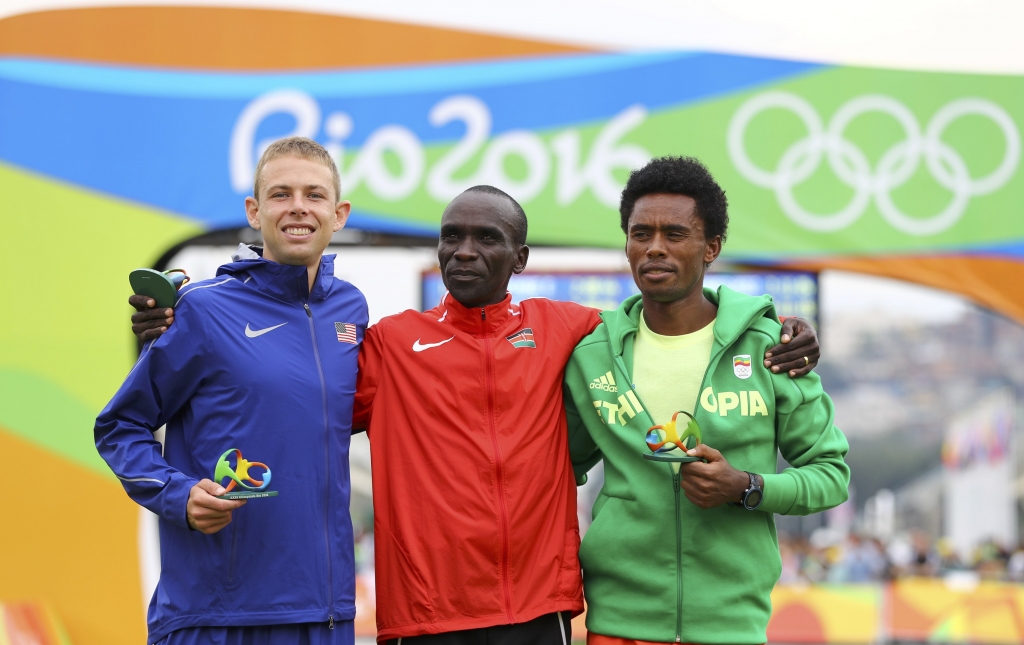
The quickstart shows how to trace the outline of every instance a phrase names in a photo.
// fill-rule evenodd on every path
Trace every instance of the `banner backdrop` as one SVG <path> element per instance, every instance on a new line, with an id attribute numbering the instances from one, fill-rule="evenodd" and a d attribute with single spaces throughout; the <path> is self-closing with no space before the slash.
<path id="1" fill-rule="evenodd" d="M 0 469 L 11 494 L 0 496 L 0 516 L 33 518 L 8 535 L 0 557 L 0 597 L 46 597 L 76 643 L 130 643 L 143 639 L 138 557 L 133 541 L 139 513 L 95 453 L 90 428 L 135 358 L 126 323 L 127 272 L 151 264 L 173 245 L 213 228 L 244 226 L 242 198 L 249 193 L 255 159 L 270 140 L 293 133 L 313 137 L 334 151 L 342 167 L 345 194 L 356 205 L 351 225 L 379 231 L 433 234 L 445 203 L 469 184 L 495 183 L 520 199 L 530 217 L 531 243 L 619 247 L 623 240 L 615 204 L 628 171 L 655 155 L 682 154 L 701 157 L 729 193 L 732 224 L 724 256 L 734 261 L 813 270 L 836 267 L 893 276 L 956 291 L 1024 322 L 1024 182 L 1020 168 L 1024 78 L 866 69 L 697 52 L 600 53 L 569 46 L 412 25 L 283 11 L 192 6 L 86 8 L 25 14 L 0 20 L 0 181 L 4 251 L 0 256 Z"/>

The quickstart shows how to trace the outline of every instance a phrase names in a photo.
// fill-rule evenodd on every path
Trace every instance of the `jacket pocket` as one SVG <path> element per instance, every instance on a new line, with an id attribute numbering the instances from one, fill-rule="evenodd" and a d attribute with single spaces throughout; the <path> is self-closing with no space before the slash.
<path id="1" fill-rule="evenodd" d="M 559 574 L 559 595 L 570 599 L 580 597 L 582 589 L 582 579 L 579 561 L 580 540 L 578 526 L 573 526 L 565 532 L 561 566 Z"/>
<path id="2" fill-rule="evenodd" d="M 378 629 L 402 626 L 423 625 L 438 621 L 431 599 L 431 592 L 420 571 L 402 543 L 385 527 L 377 526 L 376 537 L 379 541 L 382 535 L 391 545 L 386 548 L 376 548 L 375 555 L 377 574 L 377 609 L 376 616 Z M 442 593 L 439 589 L 435 593 Z"/>

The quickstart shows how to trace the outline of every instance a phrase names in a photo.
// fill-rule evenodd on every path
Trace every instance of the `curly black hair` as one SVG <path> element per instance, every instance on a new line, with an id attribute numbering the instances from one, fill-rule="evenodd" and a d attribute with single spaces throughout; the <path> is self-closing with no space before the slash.
<path id="1" fill-rule="evenodd" d="M 651 160 L 647 165 L 631 172 L 621 196 L 620 206 L 621 228 L 628 235 L 628 224 L 637 200 L 649 194 L 664 193 L 689 196 L 695 200 L 697 214 L 703 221 L 706 241 L 720 235 L 724 244 L 728 226 L 728 202 L 724 191 L 714 179 L 708 169 L 697 158 L 667 156 Z"/>

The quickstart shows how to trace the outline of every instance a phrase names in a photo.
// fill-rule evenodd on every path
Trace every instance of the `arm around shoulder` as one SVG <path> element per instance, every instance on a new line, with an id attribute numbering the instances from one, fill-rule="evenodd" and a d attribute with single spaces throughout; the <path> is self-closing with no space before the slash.
<path id="1" fill-rule="evenodd" d="M 845 435 L 834 425 L 834 407 L 832 401 L 823 390 L 818 376 L 812 373 L 798 379 L 791 379 L 786 375 L 773 375 L 776 401 L 776 433 L 779 449 L 783 457 L 792 466 L 780 474 L 764 474 L 764 497 L 760 509 L 769 512 L 792 515 L 805 515 L 826 510 L 847 501 L 850 471 L 844 460 L 849 448 Z"/>

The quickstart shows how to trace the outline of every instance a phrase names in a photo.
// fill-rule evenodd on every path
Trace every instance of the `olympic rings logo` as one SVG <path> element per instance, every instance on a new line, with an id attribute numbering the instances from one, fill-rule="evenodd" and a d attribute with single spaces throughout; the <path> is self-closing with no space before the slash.
<path id="1" fill-rule="evenodd" d="M 812 105 L 801 97 L 786 92 L 774 91 L 756 95 L 741 106 L 733 116 L 727 135 L 728 151 L 735 166 L 744 177 L 757 186 L 773 190 L 783 212 L 797 225 L 814 232 L 834 232 L 848 227 L 864 213 L 872 199 L 884 219 L 901 232 L 917 236 L 938 234 L 953 226 L 964 213 L 972 197 L 992 193 L 1008 182 L 1018 167 L 1021 151 L 1019 132 L 1012 118 L 1003 108 L 988 100 L 977 98 L 964 98 L 952 101 L 936 112 L 922 132 L 917 120 L 907 107 L 892 97 L 881 95 L 864 95 L 848 101 L 834 115 L 826 128 Z M 966 115 L 980 115 L 989 119 L 1001 130 L 1005 141 L 1005 151 L 999 166 L 985 177 L 973 178 L 959 153 L 942 140 L 943 133 L 951 123 Z M 774 170 L 766 170 L 756 165 L 747 154 L 743 139 L 751 120 L 760 113 L 773 108 L 789 110 L 803 122 L 808 134 L 786 148 Z M 902 212 L 892 200 L 892 191 L 907 182 L 917 172 L 922 158 L 935 181 L 953 194 L 951 201 L 940 213 L 927 218 L 915 217 Z M 837 177 L 855 192 L 850 202 L 838 211 L 826 214 L 812 213 L 799 204 L 793 190 L 816 172 L 824 156 Z M 887 114 L 897 121 L 904 131 L 905 139 L 885 150 L 874 169 L 861 149 L 844 137 L 845 130 L 856 117 L 871 112 Z"/>

